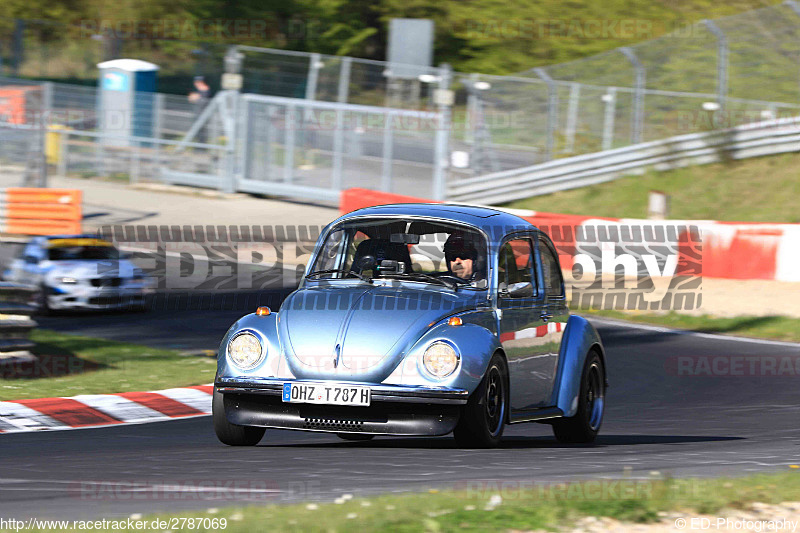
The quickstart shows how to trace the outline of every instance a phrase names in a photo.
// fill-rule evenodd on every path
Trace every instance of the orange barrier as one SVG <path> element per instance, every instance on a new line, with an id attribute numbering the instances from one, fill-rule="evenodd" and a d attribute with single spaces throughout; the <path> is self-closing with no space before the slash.
<path id="1" fill-rule="evenodd" d="M 340 198 L 340 213 L 347 213 L 359 209 L 372 206 L 396 203 L 438 203 L 431 200 L 421 198 L 359 188 L 351 188 L 342 191 Z"/>
<path id="2" fill-rule="evenodd" d="M 26 188 L 8 188 L 0 190 L 0 232 L 12 234 L 35 235 L 74 234 L 81 233 L 82 209 L 82 191 L 71 189 Z"/>

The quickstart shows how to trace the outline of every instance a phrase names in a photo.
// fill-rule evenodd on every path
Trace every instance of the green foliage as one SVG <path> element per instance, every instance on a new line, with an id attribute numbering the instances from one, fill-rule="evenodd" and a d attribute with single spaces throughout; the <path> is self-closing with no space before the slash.
<path id="1" fill-rule="evenodd" d="M 8 37 L 16 18 L 54 21 L 46 30 L 41 25 L 35 29 L 37 39 L 64 41 L 70 31 L 59 28 L 59 24 L 102 29 L 121 23 L 168 21 L 189 26 L 222 20 L 266 22 L 266 32 L 239 36 L 223 34 L 211 40 L 217 43 L 238 43 L 334 54 L 346 54 L 373 59 L 385 59 L 388 23 L 392 17 L 431 18 L 436 23 L 435 63 L 449 62 L 458 70 L 491 73 L 515 72 L 541 65 L 569 61 L 663 35 L 689 22 L 732 14 L 775 3 L 770 0 L 739 0 L 723 3 L 700 0 L 653 1 L 643 0 L 607 0 L 601 3 L 582 0 L 520 0 L 512 5 L 498 0 L 438 0 L 240 0 L 121 0 L 110 3 L 100 0 L 8 0 L 0 4 L 0 32 Z M 139 43 L 141 49 L 159 50 L 167 44 L 153 40 Z M 189 41 L 208 40 L 190 31 L 183 40 Z M 79 38 L 87 46 L 93 44 L 87 34 L 68 38 Z"/>

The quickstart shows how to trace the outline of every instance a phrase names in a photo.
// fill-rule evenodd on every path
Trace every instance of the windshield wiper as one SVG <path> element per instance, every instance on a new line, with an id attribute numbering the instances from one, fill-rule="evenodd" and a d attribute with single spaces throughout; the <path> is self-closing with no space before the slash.
<path id="1" fill-rule="evenodd" d="M 306 279 L 316 276 L 324 274 L 337 273 L 341 273 L 347 275 L 352 275 L 356 277 L 361 280 L 371 284 L 373 283 L 372 278 L 369 278 L 355 271 L 351 270 L 348 271 L 343 269 L 326 269 L 312 272 L 305 276 Z"/>
<path id="2" fill-rule="evenodd" d="M 385 276 L 410 276 L 419 277 L 426 280 L 437 283 L 441 284 L 456 291 L 458 290 L 458 284 L 453 281 L 449 281 L 426 274 L 419 272 L 406 272 L 402 273 L 392 273 L 382 274 Z"/>

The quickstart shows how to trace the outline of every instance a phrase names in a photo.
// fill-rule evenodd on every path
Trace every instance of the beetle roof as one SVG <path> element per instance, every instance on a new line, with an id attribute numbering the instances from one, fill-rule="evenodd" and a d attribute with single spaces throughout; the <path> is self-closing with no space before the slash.
<path id="1" fill-rule="evenodd" d="M 342 222 L 351 218 L 368 216 L 372 217 L 399 216 L 431 217 L 469 224 L 481 229 L 491 236 L 498 236 L 514 231 L 536 229 L 531 223 L 518 216 L 502 211 L 486 207 L 452 204 L 406 203 L 404 204 L 393 204 L 362 208 L 344 215 L 338 219 L 334 223 Z"/>

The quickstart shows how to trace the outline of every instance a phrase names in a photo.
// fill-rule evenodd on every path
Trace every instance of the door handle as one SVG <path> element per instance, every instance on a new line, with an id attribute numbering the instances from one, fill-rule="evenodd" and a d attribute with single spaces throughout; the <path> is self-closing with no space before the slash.
<path id="1" fill-rule="evenodd" d="M 549 313 L 545 312 L 543 312 L 540 316 L 541 319 L 546 322 L 554 317 L 553 316 L 553 315 Z"/>

